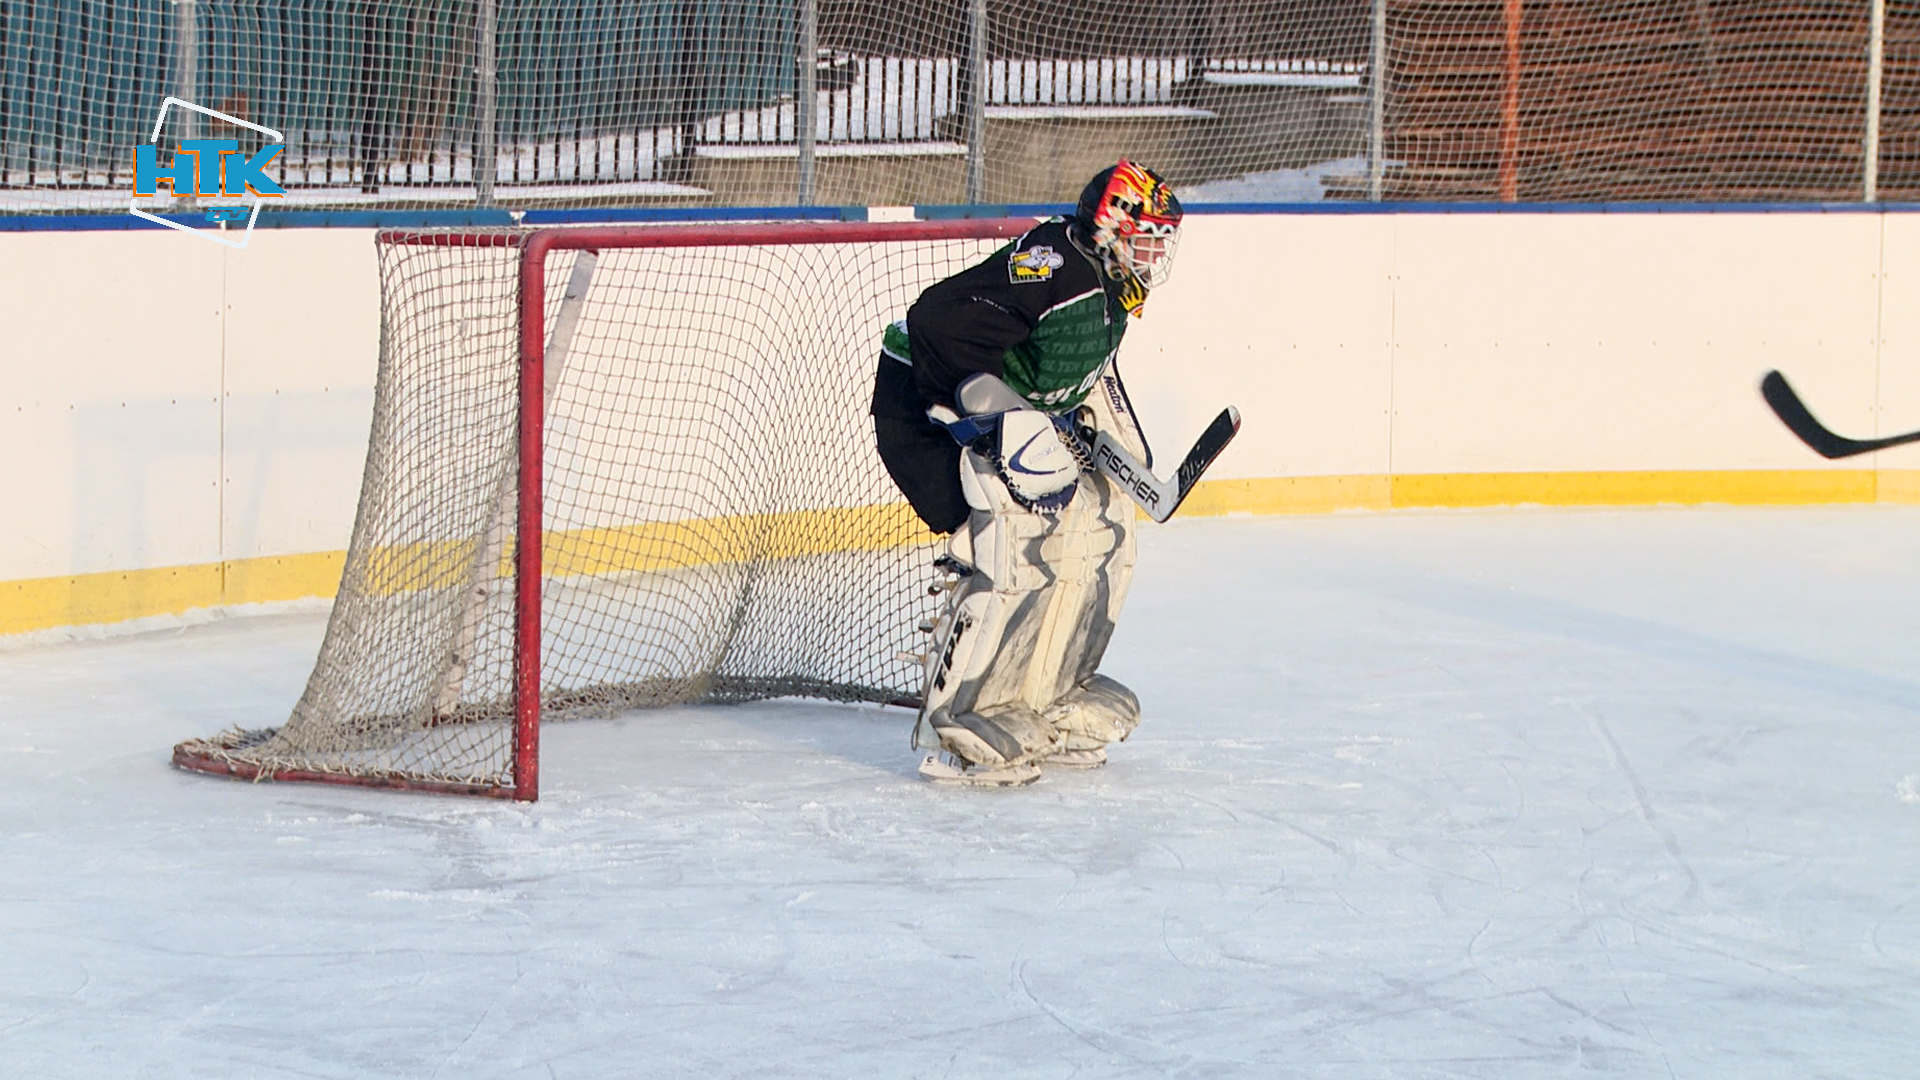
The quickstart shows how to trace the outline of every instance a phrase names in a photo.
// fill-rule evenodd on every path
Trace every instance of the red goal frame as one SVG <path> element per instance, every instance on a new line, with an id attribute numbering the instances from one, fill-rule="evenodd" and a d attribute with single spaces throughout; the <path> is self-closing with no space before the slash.
<path id="1" fill-rule="evenodd" d="M 544 462 L 547 260 L 553 252 L 640 248 L 733 247 L 1016 238 L 1033 227 L 1036 218 L 964 218 L 932 221 L 882 222 L 771 222 L 728 224 L 591 226 L 517 230 L 478 229 L 422 231 L 389 229 L 376 233 L 376 243 L 449 247 L 518 247 L 518 430 L 519 483 L 516 500 L 512 773 L 511 788 L 469 782 L 270 768 L 188 749 L 191 744 L 176 746 L 172 762 L 186 769 L 253 780 L 274 779 L 505 798 L 529 803 L 538 799 L 541 654 L 542 535 L 544 522 L 543 467 Z"/>

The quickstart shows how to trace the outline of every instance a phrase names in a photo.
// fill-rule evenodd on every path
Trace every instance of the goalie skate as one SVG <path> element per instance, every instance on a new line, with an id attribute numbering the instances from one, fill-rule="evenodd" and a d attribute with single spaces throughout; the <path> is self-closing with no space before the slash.
<path id="1" fill-rule="evenodd" d="M 1104 766 L 1108 761 L 1107 751 L 1103 746 L 1087 749 L 1063 749 L 1046 758 L 1043 763 L 1048 766 L 1081 769 L 1091 769 Z"/>
<path id="2" fill-rule="evenodd" d="M 1041 774 L 1039 766 L 1031 762 L 1013 765 L 995 767 L 970 764 L 950 753 L 933 753 L 927 755 L 918 769 L 923 778 L 938 783 L 956 785 L 1002 787 L 1022 786 L 1038 780 Z"/>

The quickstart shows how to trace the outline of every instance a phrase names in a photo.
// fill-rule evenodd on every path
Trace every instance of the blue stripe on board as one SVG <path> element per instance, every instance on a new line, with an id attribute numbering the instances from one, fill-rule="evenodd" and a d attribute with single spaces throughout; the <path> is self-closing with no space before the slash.
<path id="1" fill-rule="evenodd" d="M 569 210 L 527 210 L 521 220 L 524 225 L 574 224 L 641 222 L 759 221 L 776 220 L 867 221 L 867 207 L 784 207 L 780 208 L 680 207 L 673 208 L 593 209 Z"/>
<path id="2" fill-rule="evenodd" d="M 0 232 L 81 231 L 160 230 L 162 226 L 123 213 L 115 215 L 0 215 Z"/>
<path id="3" fill-rule="evenodd" d="M 825 220 L 830 221 L 866 221 L 866 207 L 693 208 L 530 210 L 518 217 L 506 210 L 478 210 L 262 211 L 255 228 L 420 228 L 574 224 L 656 222 Z M 107 214 L 41 215 L 0 215 L 0 232 L 55 231 L 112 231 L 164 228 L 127 213 Z M 206 224 L 201 214 L 161 215 L 172 221 L 195 226 Z"/>
<path id="4" fill-rule="evenodd" d="M 527 211 L 517 216 L 506 210 L 467 210 L 263 211 L 256 228 L 416 228 L 617 223 L 727 221 L 867 221 L 867 207 L 788 207 L 721 207 L 552 209 Z M 1187 213 L 1198 215 L 1589 214 L 1920 213 L 1920 202 L 1780 203 L 1380 203 L 1339 201 L 1315 203 L 1207 203 L 1186 206 Z M 0 232 L 77 231 L 112 231 L 162 228 L 126 213 L 109 214 L 0 215 Z M 914 207 L 919 221 L 1012 217 L 1043 217 L 1072 212 L 1070 204 L 939 204 Z M 191 225 L 205 224 L 200 214 L 170 215 L 168 219 Z"/>
<path id="5" fill-rule="evenodd" d="M 502 210 L 469 209 L 436 211 L 404 210 L 342 211 L 262 211 L 255 228 L 417 228 L 479 226 L 510 226 L 514 224 L 512 214 Z"/>
<path id="6" fill-rule="evenodd" d="M 1759 202 L 1741 203 L 1663 202 L 1564 203 L 1442 202 L 1398 202 L 1328 201 L 1313 203 L 1205 203 L 1184 205 L 1188 214 L 1212 215 L 1369 214 L 1677 214 L 1830 213 L 1907 213 L 1920 211 L 1920 202 Z"/>
<path id="7" fill-rule="evenodd" d="M 255 228 L 419 228 L 477 226 L 513 226 L 513 217 L 505 211 L 460 210 L 438 211 L 262 211 Z M 158 230 L 164 227 L 129 214 L 107 214 L 22 216 L 0 216 L 0 232 Z M 165 219 L 197 228 L 207 224 L 202 214 L 162 215 Z"/>

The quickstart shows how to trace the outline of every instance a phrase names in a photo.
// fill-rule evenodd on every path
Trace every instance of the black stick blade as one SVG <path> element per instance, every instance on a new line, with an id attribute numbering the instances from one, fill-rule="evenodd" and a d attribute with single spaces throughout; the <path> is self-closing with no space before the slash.
<path id="1" fill-rule="evenodd" d="M 1176 509 L 1207 469 L 1237 434 L 1240 426 L 1240 416 L 1236 407 L 1229 406 L 1221 412 L 1201 435 L 1177 470 L 1175 477 L 1176 493 L 1174 507 L 1169 509 L 1169 515 Z"/>
<path id="2" fill-rule="evenodd" d="M 1767 372 L 1761 382 L 1761 394 L 1772 410 L 1788 429 L 1817 453 L 1828 459 L 1840 459 L 1904 444 L 1920 441 L 1920 431 L 1894 436 L 1869 440 L 1854 440 L 1833 433 L 1815 418 L 1778 370 Z"/>

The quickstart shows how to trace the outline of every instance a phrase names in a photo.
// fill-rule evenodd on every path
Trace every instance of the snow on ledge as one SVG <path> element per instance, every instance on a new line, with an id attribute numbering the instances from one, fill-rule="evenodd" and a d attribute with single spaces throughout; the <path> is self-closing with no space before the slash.
<path id="1" fill-rule="evenodd" d="M 964 155 L 968 150 L 964 144 L 940 141 L 917 142 L 855 143 L 816 143 L 814 149 L 815 158 L 848 158 L 946 156 Z M 797 158 L 798 145 L 777 143 L 741 143 L 737 144 L 703 144 L 695 147 L 695 154 L 701 157 L 730 160 Z"/>
<path id="2" fill-rule="evenodd" d="M 997 120 L 1080 119 L 1122 120 L 1138 119 L 1218 119 L 1218 114 L 1210 110 L 1187 106 L 1165 105 L 989 105 L 985 110 L 986 118 Z"/>
<path id="3" fill-rule="evenodd" d="M 1209 84 L 1232 87 L 1279 87 L 1325 89 L 1346 89 L 1359 88 L 1362 84 L 1362 75 L 1356 74 L 1301 73 L 1297 72 L 1226 72 L 1208 71 L 1202 78 Z"/>

